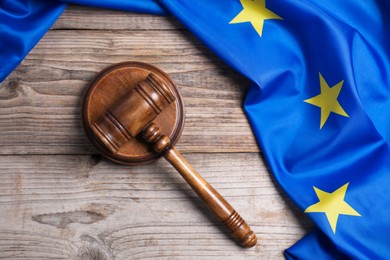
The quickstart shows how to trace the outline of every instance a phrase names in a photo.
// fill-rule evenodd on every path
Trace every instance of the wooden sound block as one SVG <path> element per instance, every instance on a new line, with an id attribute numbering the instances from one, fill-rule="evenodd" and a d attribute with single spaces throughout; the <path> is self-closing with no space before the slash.
<path id="1" fill-rule="evenodd" d="M 161 133 L 170 139 L 172 146 L 176 143 L 180 136 L 184 125 L 184 107 L 182 98 L 175 85 L 168 75 L 159 69 L 151 65 L 139 62 L 124 62 L 109 67 L 101 72 L 91 84 L 86 92 L 82 108 L 82 119 L 85 132 L 92 143 L 105 157 L 116 162 L 129 165 L 135 165 L 148 163 L 160 157 L 163 153 L 154 151 L 138 136 L 132 138 L 119 148 L 117 152 L 113 152 L 105 146 L 99 138 L 92 132 L 92 127 L 98 120 L 104 116 L 105 112 L 133 90 L 133 88 L 146 79 L 151 73 L 167 85 L 174 96 L 175 100 L 162 110 L 153 122 L 159 126 Z"/>

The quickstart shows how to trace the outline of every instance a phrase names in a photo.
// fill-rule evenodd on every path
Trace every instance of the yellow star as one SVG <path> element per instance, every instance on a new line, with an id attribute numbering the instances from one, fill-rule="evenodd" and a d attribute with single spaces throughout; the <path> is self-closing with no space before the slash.
<path id="1" fill-rule="evenodd" d="M 340 104 L 337 99 L 341 90 L 344 80 L 341 81 L 331 88 L 329 86 L 320 73 L 319 72 L 321 94 L 309 99 L 303 101 L 305 102 L 321 108 L 321 115 L 320 130 L 324 126 L 331 112 L 333 112 L 342 116 L 349 117 Z"/>
<path id="2" fill-rule="evenodd" d="M 347 183 L 335 191 L 331 193 L 326 192 L 319 189 L 315 187 L 313 187 L 315 191 L 317 196 L 320 201 L 308 207 L 305 211 L 305 213 L 321 212 L 325 213 L 329 223 L 334 233 L 336 233 L 336 227 L 339 215 L 341 214 L 345 215 L 358 216 L 362 216 L 358 212 L 353 209 L 349 204 L 344 201 L 344 199 L 349 183 Z"/>
<path id="3" fill-rule="evenodd" d="M 283 19 L 265 7 L 265 0 L 240 0 L 243 7 L 243 9 L 234 19 L 229 22 L 229 24 L 241 23 L 246 22 L 250 22 L 260 36 L 262 36 L 262 32 L 264 23 L 264 20 L 269 19 Z"/>

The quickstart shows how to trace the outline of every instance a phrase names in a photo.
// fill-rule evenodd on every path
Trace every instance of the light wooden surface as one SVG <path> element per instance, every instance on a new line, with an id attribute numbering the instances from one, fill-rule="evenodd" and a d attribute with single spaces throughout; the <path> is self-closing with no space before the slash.
<path id="1" fill-rule="evenodd" d="M 23 62 L 0 87 L 0 258 L 17 259 L 138 259 L 153 258 L 176 259 L 282 259 L 283 250 L 295 242 L 311 228 L 311 224 L 284 195 L 267 170 L 242 109 L 242 103 L 249 82 L 226 66 L 172 18 L 70 6 L 63 15 Z M 150 165 L 135 167 L 118 165 L 101 158 L 87 140 L 82 130 L 80 119 L 80 109 L 83 92 L 88 84 L 99 71 L 112 63 L 132 60 L 150 63 L 166 71 L 178 85 L 186 106 L 185 128 L 177 146 L 187 159 L 236 209 L 247 221 L 258 236 L 258 245 L 251 249 L 243 249 L 234 242 L 171 166 L 162 159 Z"/>

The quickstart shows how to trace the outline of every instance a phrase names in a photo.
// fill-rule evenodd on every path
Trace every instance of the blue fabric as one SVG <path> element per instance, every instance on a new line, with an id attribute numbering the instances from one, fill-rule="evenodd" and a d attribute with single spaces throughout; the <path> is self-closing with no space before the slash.
<path id="1" fill-rule="evenodd" d="M 314 259 L 319 260 L 349 259 L 350 258 L 338 251 L 336 247 L 332 243 L 323 233 L 316 229 L 308 234 L 302 239 L 295 244 L 294 247 L 290 248 L 284 252 L 285 258 L 289 260 L 310 260 Z"/>
<path id="2" fill-rule="evenodd" d="M 157 1 L 153 0 L 61 0 L 69 3 L 74 3 L 76 4 L 93 6 L 103 8 L 117 9 L 120 10 L 136 12 L 147 13 L 153 14 L 166 15 L 167 13 L 161 5 Z"/>
<path id="3" fill-rule="evenodd" d="M 52 25 L 60 15 L 66 6 L 66 4 L 60 2 L 54 1 L 26 0 L 2 0 L 0 3 L 0 82 L 2 82 L 8 75 L 18 65 Z"/>
<path id="4" fill-rule="evenodd" d="M 289 251 L 288 257 L 299 259 L 329 258 L 328 248 L 336 250 L 332 257 L 360 259 L 390 259 L 390 221 L 387 214 L 390 203 L 390 157 L 389 142 L 390 134 L 389 35 L 388 31 L 390 12 L 388 1 L 331 0 L 327 1 L 304 0 L 300 1 L 266 1 L 266 9 L 274 13 L 271 19 L 265 19 L 262 31 L 255 27 L 262 12 L 249 12 L 261 7 L 262 0 L 246 0 L 226 2 L 217 0 L 209 1 L 161 0 L 163 4 L 227 63 L 239 71 L 253 82 L 245 101 L 245 109 L 258 141 L 276 179 L 286 192 L 299 207 L 309 215 L 326 239 L 318 240 L 317 236 L 312 235 L 300 242 L 298 247 Z M 329 89 L 340 90 L 337 95 L 329 94 Z M 317 245 L 316 254 L 312 254 L 313 245 Z M 253 23 L 244 20 L 252 15 Z M 246 15 L 238 15 L 246 9 Z M 321 98 L 314 98 L 322 93 Z"/>
<path id="5" fill-rule="evenodd" d="M 390 3 L 385 0 L 374 1 L 338 0 L 319 1 L 311 0 L 294 1 L 290 0 L 233 0 L 229 2 L 217 0 L 203 0 L 117 1 L 68 0 L 76 3 L 111 8 L 159 13 L 169 12 L 178 18 L 223 60 L 252 81 L 244 106 L 260 146 L 276 179 L 293 201 L 310 216 L 317 228 L 294 246 L 285 251 L 286 259 L 390 259 L 390 222 L 387 213 L 390 203 L 390 119 L 390 35 Z M 0 3 L 1 36 L 0 49 L 0 81 L 8 74 L 46 31 L 62 11 L 65 5 L 49 0 L 13 0 Z"/>

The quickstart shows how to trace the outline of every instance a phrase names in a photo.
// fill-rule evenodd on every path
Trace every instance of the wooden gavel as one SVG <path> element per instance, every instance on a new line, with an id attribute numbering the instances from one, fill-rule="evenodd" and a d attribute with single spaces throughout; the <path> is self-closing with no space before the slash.
<path id="1" fill-rule="evenodd" d="M 115 155 L 120 150 L 122 146 L 134 139 L 140 138 L 149 144 L 150 147 L 157 153 L 162 155 L 181 175 L 215 215 L 230 231 L 240 244 L 245 247 L 252 247 L 256 244 L 257 240 L 256 236 L 249 226 L 227 201 L 191 166 L 173 146 L 169 137 L 161 133 L 160 128 L 154 121 L 164 109 L 177 99 L 172 91 L 172 86 L 154 73 L 149 73 L 145 80 L 141 81 L 128 93 L 124 95 L 116 102 L 107 109 L 96 121 L 91 123 L 91 129 L 93 134 L 99 141 L 110 153 Z"/>

